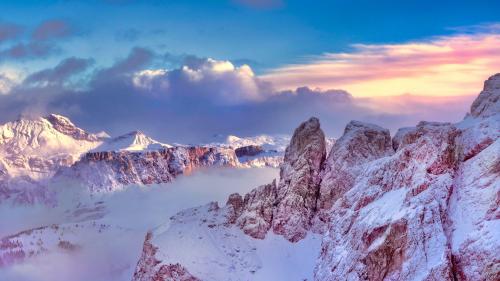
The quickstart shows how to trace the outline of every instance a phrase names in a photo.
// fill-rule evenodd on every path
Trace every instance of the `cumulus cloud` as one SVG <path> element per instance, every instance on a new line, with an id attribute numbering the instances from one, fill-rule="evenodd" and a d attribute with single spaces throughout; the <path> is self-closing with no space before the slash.
<path id="1" fill-rule="evenodd" d="M 399 44 L 354 44 L 352 52 L 340 53 L 328 53 L 312 59 L 308 63 L 289 65 L 273 70 L 266 74 L 262 78 L 272 82 L 277 88 L 287 88 L 308 85 L 326 88 L 336 87 L 344 89 L 356 96 L 381 96 L 406 94 L 443 96 L 470 95 L 476 93 L 485 78 L 498 71 L 500 61 L 500 26 L 496 25 L 482 26 L 469 30 L 460 29 L 461 33 L 448 36 L 435 37 L 428 40 L 417 41 Z"/>
<path id="2" fill-rule="evenodd" d="M 265 95 L 271 92 L 270 85 L 257 78 L 251 68 L 247 65 L 235 66 L 229 61 L 220 61 L 212 59 L 199 59 L 189 58 L 181 68 L 169 71 L 161 69 L 157 70 L 147 70 L 141 71 L 135 74 L 132 79 L 134 86 L 152 93 L 159 93 L 168 97 L 186 99 L 199 99 L 220 104 L 232 105 L 247 102 L 261 101 L 266 98 Z"/>

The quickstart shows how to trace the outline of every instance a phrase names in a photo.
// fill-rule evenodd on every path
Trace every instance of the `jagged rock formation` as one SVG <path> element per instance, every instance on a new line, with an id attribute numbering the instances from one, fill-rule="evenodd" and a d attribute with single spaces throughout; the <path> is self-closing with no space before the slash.
<path id="1" fill-rule="evenodd" d="M 273 211 L 273 231 L 278 234 L 282 235 L 289 240 L 293 242 L 304 238 L 310 226 L 310 221 L 314 214 L 316 206 L 316 201 L 320 180 L 320 169 L 326 156 L 325 137 L 317 118 L 312 118 L 301 124 L 295 131 L 291 141 L 285 152 L 284 162 L 280 170 L 280 181 L 277 188 L 277 204 Z"/>
<path id="2" fill-rule="evenodd" d="M 357 121 L 351 121 L 345 128 L 343 136 L 336 141 L 331 150 L 321 172 L 321 183 L 319 193 L 317 200 L 317 213 L 314 219 L 314 227 L 316 232 L 323 232 L 325 227 L 328 223 L 330 215 L 329 210 L 337 199 L 352 186 L 357 176 L 363 168 L 364 164 L 382 157 L 388 156 L 394 153 L 391 143 L 391 138 L 388 130 L 375 125 L 364 123 Z"/>
<path id="3" fill-rule="evenodd" d="M 499 221 L 498 198 L 500 191 L 500 157 L 499 153 L 500 117 L 498 109 L 500 92 L 496 75 L 485 82 L 485 89 L 471 107 L 471 115 L 458 124 L 422 122 L 415 127 L 401 129 L 392 140 L 394 154 L 378 155 L 360 166 L 345 186 L 336 184 L 335 177 L 324 176 L 322 186 L 342 187 L 334 191 L 338 194 L 331 207 L 323 213 L 328 215 L 328 230 L 323 240 L 322 250 L 315 271 L 316 280 L 499 280 L 500 274 L 498 255 L 500 248 L 498 225 Z M 333 168 L 330 173 L 337 174 Z"/>
<path id="4" fill-rule="evenodd" d="M 189 174 L 195 169 L 203 167 L 214 166 L 227 166 L 234 167 L 238 166 L 238 161 L 233 149 L 224 148 L 204 147 L 173 147 L 158 150 L 137 152 L 125 151 L 88 152 L 82 158 L 73 165 L 60 171 L 57 176 L 72 179 L 76 179 L 84 183 L 92 192 L 107 191 L 111 191 L 126 185 L 133 184 L 147 184 L 171 182 L 176 177 L 181 174 Z"/>
<path id="5" fill-rule="evenodd" d="M 488 80 L 485 81 L 483 90 L 472 104 L 470 114 L 475 117 L 488 117 L 493 115 L 497 115 L 500 110 L 500 103 L 499 101 L 500 97 L 498 93 L 500 90 L 500 73 L 491 76 Z"/>
<path id="6" fill-rule="evenodd" d="M 277 190 L 276 181 L 274 181 L 270 184 L 261 186 L 253 190 L 244 196 L 244 200 L 235 200 L 234 198 L 242 197 L 238 194 L 232 195 L 229 199 L 226 205 L 234 210 L 234 214 L 231 218 L 235 217 L 237 219 L 229 219 L 230 224 L 235 222 L 246 234 L 256 238 L 263 239 L 272 225 L 273 215 L 273 211 L 277 197 Z"/>
<path id="7" fill-rule="evenodd" d="M 354 121 L 348 124 L 343 136 L 334 144 L 325 162 L 324 139 L 317 120 L 311 119 L 297 129 L 287 150 L 278 185 L 274 183 L 258 187 L 243 197 L 237 194 L 231 195 L 225 207 L 212 206 L 179 213 L 174 220 L 186 224 L 195 213 L 197 220 L 185 228 L 206 223 L 208 228 L 222 232 L 241 228 L 242 232 L 255 238 L 264 239 L 270 229 L 293 242 L 300 240 L 311 230 L 324 234 L 314 273 L 314 280 L 476 280 L 487 281 L 500 279 L 500 224 L 499 196 L 500 192 L 500 73 L 487 80 L 484 89 L 471 107 L 471 112 L 463 121 L 456 124 L 431 122 L 421 122 L 415 127 L 400 129 L 391 140 L 388 130 L 373 125 Z M 174 234 L 181 238 L 189 234 L 178 228 L 154 233 L 154 246 L 161 248 L 175 240 Z M 192 261 L 185 256 L 181 261 L 171 257 L 165 260 L 158 258 L 159 264 L 170 264 L 176 261 L 188 266 Z M 197 273 L 198 278 L 203 278 L 209 271 Z"/>
<path id="8" fill-rule="evenodd" d="M 296 129 L 289 145 L 286 150 L 284 160 L 280 170 L 280 180 L 278 185 L 274 182 L 270 184 L 261 186 L 246 194 L 241 207 L 232 209 L 242 211 L 236 212 L 238 219 L 233 219 L 245 233 L 255 238 L 263 239 L 271 226 L 274 233 L 282 235 L 292 243 L 304 238 L 311 226 L 311 220 L 315 213 L 320 180 L 320 170 L 326 155 L 324 134 L 321 129 L 318 118 L 311 118 Z M 240 200 L 229 200 L 227 206 L 235 206 L 233 203 Z"/>
<path id="9" fill-rule="evenodd" d="M 143 251 L 133 278 L 134 281 L 197 281 L 198 279 L 190 274 L 186 269 L 179 264 L 161 264 L 161 261 L 157 260 L 155 257 L 159 248 L 151 244 L 152 233 L 149 232 L 146 236 L 143 247 Z M 157 267 L 154 271 L 150 269 Z"/>

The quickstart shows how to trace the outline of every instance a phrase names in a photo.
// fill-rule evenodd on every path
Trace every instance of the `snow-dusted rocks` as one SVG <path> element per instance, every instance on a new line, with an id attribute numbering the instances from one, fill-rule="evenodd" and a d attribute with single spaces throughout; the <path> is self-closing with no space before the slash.
<path id="1" fill-rule="evenodd" d="M 188 174 L 197 168 L 213 166 L 223 166 L 234 167 L 238 166 L 238 161 L 233 149 L 224 148 L 204 147 L 179 147 L 181 146 L 149 151 L 115 151 L 93 152 L 86 153 L 82 158 L 73 165 L 59 172 L 57 176 L 72 179 L 76 179 L 84 183 L 92 192 L 111 191 L 129 184 L 147 184 L 171 182 L 176 177 L 181 174 Z"/>
<path id="2" fill-rule="evenodd" d="M 277 189 L 277 193 L 276 206 L 273 211 L 273 232 L 283 235 L 287 239 L 294 242 L 304 238 L 309 228 L 316 206 L 317 192 L 318 194 L 320 179 L 320 169 L 326 156 L 325 137 L 317 118 L 312 118 L 303 123 L 296 129 L 289 145 L 286 150 L 283 164 L 280 170 L 280 180 Z"/>
<path id="3" fill-rule="evenodd" d="M 245 234 L 249 235 L 255 238 L 263 239 L 272 225 L 274 205 L 277 199 L 277 190 L 276 181 L 273 181 L 271 184 L 263 185 L 253 190 L 245 195 L 240 207 L 238 208 L 237 200 L 233 200 L 240 195 L 232 195 L 229 199 L 227 205 L 236 211 L 237 219 L 230 219 L 229 222 L 235 221 Z"/>
<path id="4" fill-rule="evenodd" d="M 336 141 L 331 150 L 321 172 L 321 183 L 317 200 L 317 213 L 313 224 L 315 231 L 322 233 L 329 217 L 329 210 L 334 202 L 348 190 L 353 184 L 364 164 L 382 157 L 388 156 L 394 153 L 391 143 L 391 138 L 388 130 L 372 124 L 364 123 L 357 121 L 351 121 L 346 127 L 343 136 Z"/>
<path id="5" fill-rule="evenodd" d="M 161 226 L 153 232 L 146 235 L 143 251 L 135 271 L 133 281 L 146 281 L 155 280 L 162 281 L 171 279 L 161 277 L 166 268 L 178 263 L 187 269 L 192 268 L 189 273 L 203 280 L 251 280 L 254 273 L 262 266 L 256 254 L 256 248 L 240 231 L 236 226 L 227 224 L 228 216 L 228 208 L 220 208 L 215 201 L 206 205 L 185 210 L 172 217 L 168 227 Z"/>
<path id="6" fill-rule="evenodd" d="M 500 90 L 495 84 L 498 74 L 485 82 L 485 89 L 474 103 L 470 115 L 463 121 L 456 124 L 428 122 L 421 122 L 416 127 L 400 129 L 392 141 L 395 152 L 369 159 L 358 168 L 358 173 L 345 185 L 344 193 L 339 196 L 328 211 L 324 212 L 329 220 L 322 247 L 315 271 L 316 280 L 498 280 L 500 276 L 498 255 L 500 251 L 500 233 L 498 208 L 500 189 L 500 149 L 498 145 L 500 128 L 498 105 Z"/>
<path id="7" fill-rule="evenodd" d="M 458 130 L 450 124 L 421 122 L 416 128 L 407 131 L 395 154 L 377 155 L 360 167 L 357 176 L 344 189 L 344 193 L 334 201 L 329 213 L 329 221 L 315 275 L 318 280 L 452 280 L 452 261 L 446 231 L 446 208 L 452 189 L 452 180 L 457 159 L 454 150 Z M 392 148 L 389 141 L 382 147 Z"/>
<path id="8" fill-rule="evenodd" d="M 491 76 L 488 80 L 485 81 L 483 90 L 472 104 L 470 114 L 475 117 L 488 117 L 493 115 L 497 115 L 500 111 L 500 73 Z"/>
<path id="9" fill-rule="evenodd" d="M 23 231 L 16 234 L 4 237 L 0 241 L 0 268 L 8 266 L 17 263 L 22 263 L 24 260 L 46 254 L 58 252 L 74 252 L 80 250 L 82 243 L 92 237 L 95 239 L 103 236 L 111 231 L 116 231 L 114 226 L 103 224 L 92 221 L 93 222 L 72 223 L 60 225 L 55 224 L 53 225 L 40 227 Z"/>
<path id="10" fill-rule="evenodd" d="M 161 264 L 161 261 L 157 260 L 156 256 L 159 248 L 151 244 L 152 233 L 150 231 L 146 236 L 143 247 L 143 251 L 139 260 L 136 271 L 134 273 L 133 281 L 197 281 L 198 279 L 190 274 L 186 269 L 179 264 Z"/>

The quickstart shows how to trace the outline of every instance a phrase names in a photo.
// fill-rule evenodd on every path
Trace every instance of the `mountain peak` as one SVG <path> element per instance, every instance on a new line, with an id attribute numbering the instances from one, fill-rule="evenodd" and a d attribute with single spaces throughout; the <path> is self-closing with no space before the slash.
<path id="1" fill-rule="evenodd" d="M 487 117 L 491 116 L 500 112 L 500 73 L 497 73 L 485 81 L 483 91 L 479 95 L 474 101 L 471 106 L 471 115 L 475 117 Z"/>
<path id="2" fill-rule="evenodd" d="M 52 124 L 53 128 L 64 134 L 72 137 L 78 140 L 94 141 L 98 141 L 100 139 L 95 135 L 89 133 L 73 124 L 71 120 L 64 116 L 56 114 L 50 114 L 43 119 L 45 119 Z"/>

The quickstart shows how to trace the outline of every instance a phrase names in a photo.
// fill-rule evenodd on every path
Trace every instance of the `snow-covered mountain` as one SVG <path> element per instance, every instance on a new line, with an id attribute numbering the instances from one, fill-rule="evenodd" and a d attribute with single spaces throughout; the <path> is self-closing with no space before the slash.
<path id="1" fill-rule="evenodd" d="M 84 153 L 101 145 L 104 140 L 98 135 L 89 133 L 77 127 L 68 119 L 59 115 L 52 114 L 46 117 L 32 118 L 20 118 L 15 121 L 0 126 L 0 202 L 8 199 L 20 203 L 33 203 L 38 201 L 47 202 L 51 201 L 49 193 L 43 182 L 51 178 L 59 168 L 71 166 Z"/>
<path id="2" fill-rule="evenodd" d="M 60 115 L 52 114 L 45 117 L 31 118 L 20 118 L 13 122 L 0 126 L 0 202 L 6 200 L 19 204 L 42 202 L 50 204 L 54 203 L 54 190 L 48 188 L 52 181 L 63 178 L 79 181 L 92 192 L 101 191 L 112 191 L 130 184 L 146 184 L 170 182 L 178 175 L 191 173 L 194 169 L 212 166 L 247 167 L 278 167 L 282 160 L 282 150 L 287 137 L 274 137 L 264 136 L 245 138 L 229 137 L 228 142 L 189 146 L 178 144 L 174 146 L 154 140 L 140 131 L 136 131 L 116 137 L 110 137 L 107 133 L 92 134 L 76 126 L 67 118 Z M 260 149 L 257 154 L 248 154 L 251 147 Z M 234 153 L 238 150 L 246 153 L 238 153 L 239 157 Z"/>
<path id="3" fill-rule="evenodd" d="M 431 122 L 421 122 L 414 127 L 401 129 L 392 139 L 388 130 L 375 125 L 354 121 L 348 124 L 342 137 L 338 139 L 326 157 L 325 139 L 318 120 L 313 118 L 300 125 L 295 132 L 286 151 L 279 182 L 261 186 L 244 195 L 232 194 L 224 207 L 214 203 L 180 212 L 165 225 L 147 234 L 142 253 L 134 275 L 133 281 L 168 280 L 248 280 L 255 278 L 259 268 L 252 260 L 254 239 L 267 239 L 275 234 L 281 235 L 291 243 L 296 243 L 316 233 L 323 235 L 321 250 L 317 252 L 314 280 L 499 280 L 500 226 L 499 194 L 500 188 L 500 73 L 485 81 L 484 89 L 471 106 L 471 110 L 464 120 L 456 124 Z M 182 241 L 182 254 L 170 253 L 177 241 Z"/>
<path id="4" fill-rule="evenodd" d="M 149 151 L 172 147 L 171 145 L 159 142 L 149 137 L 140 131 L 134 131 L 127 134 L 113 138 L 109 138 L 101 145 L 93 150 L 93 152 L 112 151 Z"/>

